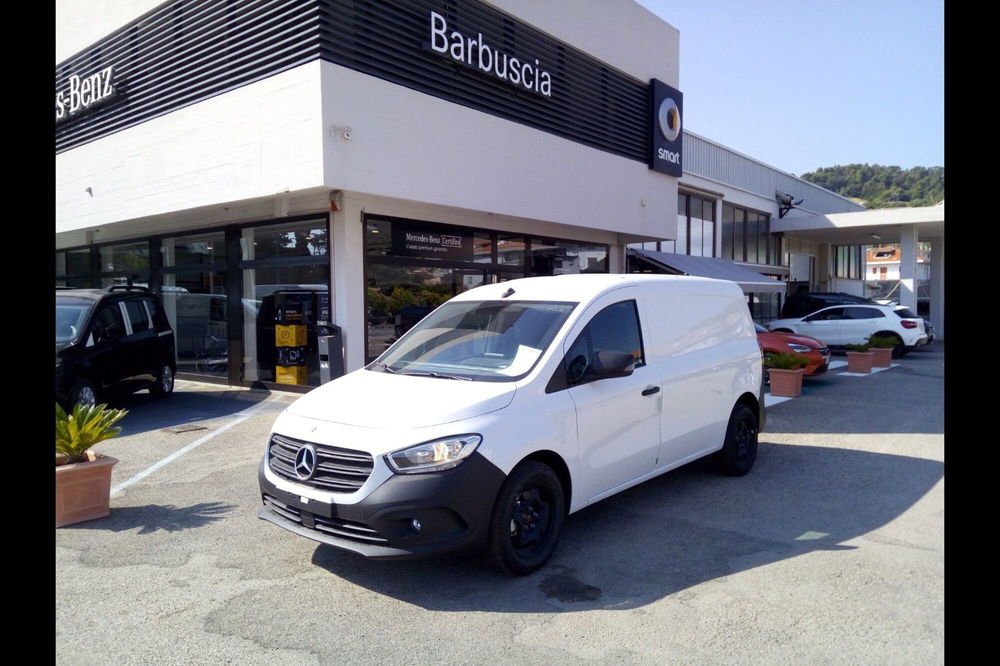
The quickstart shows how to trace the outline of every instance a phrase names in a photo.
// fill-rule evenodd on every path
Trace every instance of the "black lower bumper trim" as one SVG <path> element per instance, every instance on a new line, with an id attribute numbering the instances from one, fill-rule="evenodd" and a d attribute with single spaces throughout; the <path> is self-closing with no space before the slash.
<path id="1" fill-rule="evenodd" d="M 263 461 L 259 467 L 259 480 L 263 505 L 258 517 L 300 535 L 328 545 L 358 553 L 372 559 L 403 559 L 464 549 L 485 544 L 489 521 L 497 494 L 506 476 L 479 453 L 475 453 L 453 470 L 415 475 L 393 475 L 358 504 L 326 504 L 312 500 L 304 502 L 299 494 L 281 489 L 267 479 Z M 414 530 L 414 520 L 420 523 L 420 531 Z"/>

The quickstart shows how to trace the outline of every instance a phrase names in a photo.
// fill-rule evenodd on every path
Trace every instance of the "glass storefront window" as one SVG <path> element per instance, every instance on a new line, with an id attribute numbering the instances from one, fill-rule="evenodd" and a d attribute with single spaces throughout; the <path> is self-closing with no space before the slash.
<path id="1" fill-rule="evenodd" d="M 485 283 L 486 273 L 482 270 L 473 270 L 429 267 L 416 267 L 369 264 L 367 268 L 368 352 L 369 358 L 377 357 L 402 335 L 438 306 L 458 294 Z"/>
<path id="2" fill-rule="evenodd" d="M 226 258 L 226 249 L 225 236 L 222 232 L 182 237 L 168 238 L 163 239 L 161 249 L 163 260 L 163 265 L 167 267 L 180 266 L 196 266 L 224 262 Z"/>
<path id="3" fill-rule="evenodd" d="M 177 361 L 177 372 L 210 375 L 225 377 L 228 371 L 228 344 L 227 299 L 224 272 L 199 271 L 164 274 L 161 290 L 161 296 L 168 319 L 175 333 Z"/>
<path id="4" fill-rule="evenodd" d="M 244 344 L 243 375 L 246 380 L 276 382 L 280 370 L 290 383 L 312 386 L 320 385 L 318 322 L 330 322 L 329 265 L 325 264 L 263 267 L 242 270 L 242 288 L 243 336 Z M 291 347 L 283 337 L 289 330 L 281 327 L 304 325 L 305 336 L 290 350 L 281 347 Z"/>
<path id="5" fill-rule="evenodd" d="M 607 272 L 607 264 L 608 250 L 607 246 L 532 238 L 531 243 L 531 266 L 528 275 L 551 275 L 585 273 L 600 273 Z"/>
<path id="6" fill-rule="evenodd" d="M 274 225 L 258 226 L 243 228 L 241 242 L 243 260 L 253 260 L 296 257 L 319 257 L 328 255 L 329 243 L 327 228 L 327 222 L 325 218 Z"/>
<path id="7" fill-rule="evenodd" d="M 148 273 L 150 264 L 149 259 L 149 242 L 144 242 L 110 246 L 99 247 L 100 269 L 102 273 L 123 273 L 127 278 Z"/>
<path id="8" fill-rule="evenodd" d="M 56 276 L 76 276 L 89 275 L 91 271 L 90 260 L 91 253 L 89 248 L 63 251 L 56 253 Z"/>
<path id="9" fill-rule="evenodd" d="M 520 236 L 508 236 L 500 233 L 497 243 L 497 260 L 499 264 L 513 266 L 523 266 L 525 262 L 526 244 L 524 237 Z"/>

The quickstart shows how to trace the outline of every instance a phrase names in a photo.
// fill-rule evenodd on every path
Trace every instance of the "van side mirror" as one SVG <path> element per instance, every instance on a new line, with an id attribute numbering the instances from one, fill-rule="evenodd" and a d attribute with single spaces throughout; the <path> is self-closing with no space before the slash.
<path id="1" fill-rule="evenodd" d="M 618 351 L 603 350 L 594 353 L 592 360 L 591 367 L 595 378 L 599 379 L 628 376 L 632 374 L 635 366 L 635 358 L 631 353 Z"/>

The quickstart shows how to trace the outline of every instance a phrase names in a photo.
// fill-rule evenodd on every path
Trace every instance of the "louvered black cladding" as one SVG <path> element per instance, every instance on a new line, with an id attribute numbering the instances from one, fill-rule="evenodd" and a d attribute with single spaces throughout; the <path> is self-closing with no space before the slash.
<path id="1" fill-rule="evenodd" d="M 366 74 L 628 158 L 646 163 L 649 149 L 648 86 L 478 0 L 177 0 L 167 3 L 57 67 L 56 91 L 64 90 L 71 75 L 86 77 L 113 65 L 117 96 L 56 125 L 56 151 L 60 152 L 193 103 L 319 58 Z M 489 46 L 525 61 L 540 60 L 540 67 L 552 75 L 552 94 L 548 98 L 429 50 L 431 10 L 443 15 L 452 29 L 474 39 L 481 33 Z M 627 40 L 627 34 L 608 36 Z"/>
<path id="2" fill-rule="evenodd" d="M 56 123 L 56 149 L 57 153 L 319 58 L 318 0 L 176 0 L 162 6 L 59 65 L 56 71 L 56 92 L 66 90 L 71 75 L 85 77 L 113 65 L 116 95 L 105 104 Z"/>
<path id="3" fill-rule="evenodd" d="M 483 3 L 469 0 L 328 0 L 321 5 L 322 55 L 324 59 L 425 93 L 642 162 L 648 161 L 648 85 L 613 69 L 591 57 Z M 464 66 L 429 49 L 431 10 L 443 15 L 447 22 L 449 32 L 456 31 L 475 39 L 481 32 L 485 43 L 514 57 L 540 61 L 540 66 L 552 74 L 552 94 L 549 99 L 471 67 Z M 608 36 L 627 40 L 627 34 Z"/>

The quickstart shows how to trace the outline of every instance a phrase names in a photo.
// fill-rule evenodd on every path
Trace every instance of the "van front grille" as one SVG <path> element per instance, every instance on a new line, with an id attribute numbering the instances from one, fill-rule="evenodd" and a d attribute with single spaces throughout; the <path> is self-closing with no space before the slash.
<path id="1" fill-rule="evenodd" d="M 351 541 L 369 544 L 386 545 L 390 542 L 373 529 L 364 524 L 336 519 L 327 518 L 309 513 L 303 520 L 303 512 L 299 509 L 283 503 L 267 493 L 262 496 L 263 504 L 280 516 L 303 527 Z"/>
<path id="2" fill-rule="evenodd" d="M 371 474 L 374 466 L 374 459 L 370 454 L 360 451 L 307 442 L 280 435 L 274 434 L 269 442 L 268 453 L 268 465 L 274 473 L 286 479 L 322 490 L 347 493 L 355 492 L 365 483 Z M 300 450 L 306 445 L 310 445 L 316 450 L 316 466 L 313 475 L 307 479 L 300 478 L 295 472 L 295 460 Z"/>

